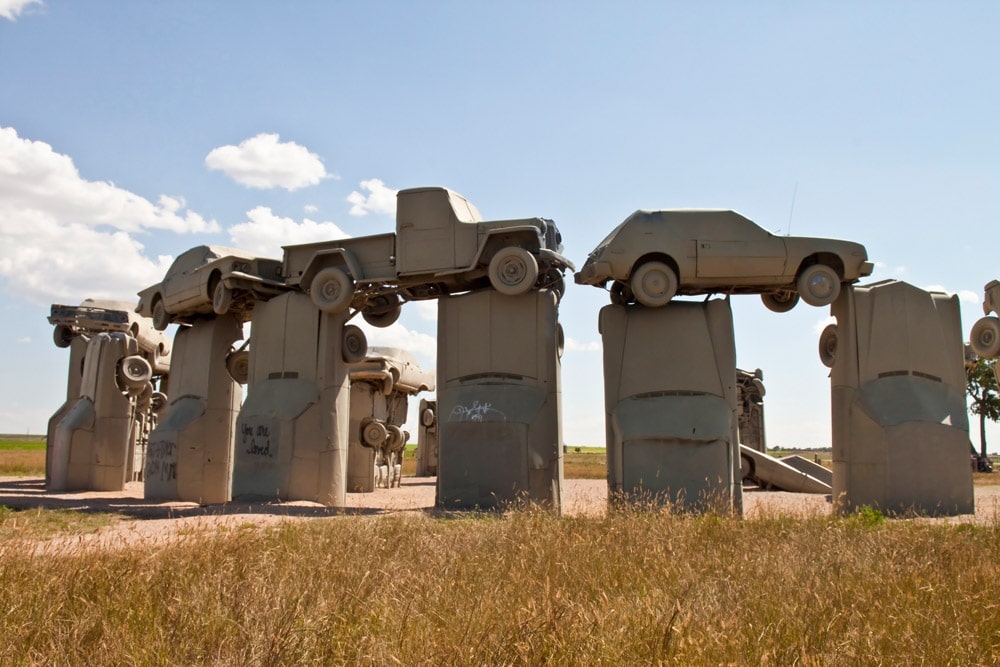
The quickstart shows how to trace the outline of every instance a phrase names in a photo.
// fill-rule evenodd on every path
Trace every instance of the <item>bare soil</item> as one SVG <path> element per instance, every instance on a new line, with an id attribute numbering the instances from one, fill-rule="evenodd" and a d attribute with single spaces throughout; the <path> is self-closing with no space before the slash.
<path id="1" fill-rule="evenodd" d="M 42 478 L 0 477 L 0 505 L 15 509 L 45 508 L 85 512 L 116 513 L 126 518 L 94 533 L 48 541 L 46 549 L 66 544 L 102 546 L 106 547 L 163 544 L 179 536 L 206 531 L 273 525 L 283 522 L 335 516 L 411 514 L 417 516 L 435 516 L 435 478 L 404 477 L 400 488 L 377 490 L 371 493 L 348 493 L 345 508 L 333 508 L 306 501 L 280 502 L 240 502 L 203 506 L 189 502 L 144 500 L 142 483 L 129 483 L 122 492 L 46 493 Z M 762 517 L 787 516 L 804 518 L 829 515 L 832 511 L 831 496 L 762 490 L 749 486 L 744 488 L 744 517 L 749 520 Z M 563 514 L 570 516 L 601 516 L 606 510 L 607 486 L 605 480 L 569 479 L 563 483 Z M 953 523 L 1000 524 L 1000 484 L 975 486 L 976 514 L 918 520 Z"/>

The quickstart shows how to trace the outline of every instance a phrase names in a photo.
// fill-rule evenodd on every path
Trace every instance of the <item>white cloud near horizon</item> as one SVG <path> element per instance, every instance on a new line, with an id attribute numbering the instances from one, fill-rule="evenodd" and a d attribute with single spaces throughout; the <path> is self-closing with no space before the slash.
<path id="1" fill-rule="evenodd" d="M 573 352 L 595 352 L 601 350 L 601 345 L 596 341 L 582 342 L 570 337 L 565 337 L 565 350 Z"/>
<path id="2" fill-rule="evenodd" d="M 215 148 L 205 157 L 205 164 L 209 169 L 221 171 L 234 181 L 249 188 L 264 189 L 282 188 L 291 191 L 319 184 L 324 178 L 333 178 L 326 171 L 321 158 L 295 142 L 281 142 L 278 134 L 262 133 L 241 142 L 238 146 L 226 145 Z"/>
<path id="3" fill-rule="evenodd" d="M 14 21 L 22 14 L 33 5 L 43 6 L 42 0 L 0 0 L 0 18 L 6 19 L 10 21 Z"/>
<path id="4" fill-rule="evenodd" d="M 410 329 L 398 322 L 384 328 L 374 327 L 358 317 L 357 325 L 364 331 L 367 338 L 369 347 L 393 347 L 402 349 L 414 354 L 424 370 L 434 370 L 437 356 L 437 341 L 436 337 Z"/>
<path id="5" fill-rule="evenodd" d="M 367 191 L 367 195 L 356 190 L 351 192 L 346 200 L 353 205 L 348 214 L 356 216 L 363 216 L 371 213 L 389 215 L 395 215 L 396 209 L 396 195 L 398 191 L 387 187 L 380 179 L 375 178 L 361 181 L 360 185 L 362 190 Z"/>
<path id="6" fill-rule="evenodd" d="M 37 302 L 68 301 L 75 304 L 87 297 L 132 300 L 138 290 L 161 279 L 172 258 L 167 257 L 149 258 L 143 254 L 144 246 L 130 235 L 151 230 L 163 230 L 178 233 L 219 232 L 218 223 L 186 209 L 181 197 L 161 195 L 155 203 L 106 181 L 90 181 L 81 176 L 70 157 L 54 151 L 48 143 L 21 138 L 13 128 L 0 126 L 0 239 L 0 283 L 6 292 Z"/>
<path id="7" fill-rule="evenodd" d="M 348 238 L 351 237 L 333 222 L 317 222 L 307 218 L 299 223 L 290 218 L 275 215 L 269 207 L 259 206 L 247 212 L 248 221 L 231 226 L 228 230 L 232 244 L 241 249 L 268 257 L 282 258 L 282 246 Z"/>

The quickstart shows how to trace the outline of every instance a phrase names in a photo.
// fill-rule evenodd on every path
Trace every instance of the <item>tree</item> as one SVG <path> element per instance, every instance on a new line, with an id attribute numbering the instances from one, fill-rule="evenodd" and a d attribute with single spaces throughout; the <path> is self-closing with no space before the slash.
<path id="1" fill-rule="evenodd" d="M 974 363 L 967 365 L 967 392 L 972 402 L 970 408 L 971 412 L 979 416 L 980 430 L 981 456 L 986 457 L 987 453 L 986 432 L 986 423 L 987 419 L 995 422 L 1000 421 L 1000 392 L 995 365 L 996 360 L 978 359 Z"/>

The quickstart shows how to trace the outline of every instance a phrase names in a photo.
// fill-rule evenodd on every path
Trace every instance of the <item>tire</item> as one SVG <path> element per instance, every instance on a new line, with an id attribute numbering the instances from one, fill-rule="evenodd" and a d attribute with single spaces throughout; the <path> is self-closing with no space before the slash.
<path id="1" fill-rule="evenodd" d="M 828 324 L 821 333 L 819 340 L 819 353 L 820 359 L 824 366 L 832 369 L 835 363 L 838 344 L 838 328 L 836 324 Z"/>
<path id="2" fill-rule="evenodd" d="M 430 408 L 425 408 L 421 415 L 421 421 L 422 425 L 426 427 L 430 427 L 434 425 L 436 417 L 434 410 Z"/>
<path id="3" fill-rule="evenodd" d="M 167 405 L 168 398 L 166 394 L 162 392 L 157 391 L 153 393 L 151 400 L 151 409 L 156 413 L 160 413 Z"/>
<path id="4" fill-rule="evenodd" d="M 151 311 L 153 325 L 155 329 L 161 331 L 165 330 L 169 325 L 171 320 L 170 315 L 167 311 L 161 295 L 155 296 Z"/>
<path id="5" fill-rule="evenodd" d="M 226 357 L 226 367 L 228 372 L 234 381 L 240 384 L 247 384 L 249 377 L 249 366 L 250 354 L 248 350 L 237 350 L 229 353 Z"/>
<path id="6" fill-rule="evenodd" d="M 790 311 L 796 306 L 800 299 L 799 293 L 793 291 L 781 291 L 761 294 L 761 300 L 766 307 L 773 312 L 780 313 L 784 313 Z"/>
<path id="7" fill-rule="evenodd" d="M 620 281 L 614 281 L 611 286 L 609 291 L 610 297 L 610 302 L 614 305 L 626 305 L 634 301 L 634 296 L 630 287 L 626 284 Z"/>
<path id="8" fill-rule="evenodd" d="M 371 303 L 362 310 L 362 316 L 365 321 L 375 327 L 384 328 L 390 326 L 398 320 L 401 314 L 402 303 L 397 295 L 381 295 L 372 299 Z"/>
<path id="9" fill-rule="evenodd" d="M 368 346 L 366 337 L 363 331 L 358 327 L 354 325 L 345 325 L 342 337 L 342 357 L 345 363 L 351 364 L 363 361 L 367 357 Z"/>
<path id="10" fill-rule="evenodd" d="M 741 455 L 741 481 L 755 481 L 755 465 L 753 459 L 747 456 Z"/>
<path id="11" fill-rule="evenodd" d="M 147 382 L 140 391 L 135 394 L 136 400 L 136 404 L 140 411 L 143 412 L 147 411 L 150 407 L 152 398 L 154 391 L 153 386 L 151 382 Z"/>
<path id="12" fill-rule="evenodd" d="M 385 443 L 388 436 L 388 431 L 384 425 L 377 421 L 371 421 L 362 427 L 362 442 L 365 446 L 374 447 L 378 447 Z"/>
<path id="13" fill-rule="evenodd" d="M 676 273 L 665 263 L 658 261 L 647 261 L 633 271 L 629 283 L 632 292 L 637 302 L 644 306 L 652 308 L 665 306 L 676 293 L 678 285 L 678 279 Z"/>
<path id="14" fill-rule="evenodd" d="M 993 316 L 980 318 L 972 327 L 970 337 L 970 345 L 972 349 L 979 357 L 990 359 L 1000 356 L 1000 318 Z"/>
<path id="15" fill-rule="evenodd" d="M 824 264 L 814 264 L 803 270 L 798 279 L 796 284 L 799 295 L 804 302 L 815 307 L 827 306 L 833 303 L 840 294 L 841 286 L 841 279 L 835 270 Z"/>
<path id="16" fill-rule="evenodd" d="M 556 348 L 557 356 L 560 360 L 563 355 L 565 347 L 565 335 L 561 323 L 556 323 Z"/>
<path id="17" fill-rule="evenodd" d="M 542 272 L 538 280 L 537 287 L 540 289 L 548 289 L 554 292 L 557 296 L 557 301 L 560 301 L 565 293 L 565 280 L 562 272 L 555 268 L 549 268 Z"/>
<path id="18" fill-rule="evenodd" d="M 513 246 L 503 248 L 494 255 L 489 264 L 489 277 L 492 287 L 497 291 L 505 295 L 514 296 L 526 293 L 534 286 L 538 277 L 538 264 L 534 256 L 524 248 Z"/>
<path id="19" fill-rule="evenodd" d="M 389 377 L 384 380 L 381 388 L 383 396 L 391 396 L 399 379 L 399 371 L 394 368 L 389 370 Z"/>
<path id="20" fill-rule="evenodd" d="M 70 346 L 75 335 L 74 331 L 69 327 L 65 325 L 56 325 L 53 334 L 53 338 L 55 345 L 59 348 L 66 348 Z"/>
<path id="21" fill-rule="evenodd" d="M 310 295 L 313 302 L 319 310 L 331 314 L 345 312 L 353 299 L 355 286 L 352 278 L 339 268 L 335 267 L 328 267 L 318 272 L 313 279 L 310 286 Z"/>
<path id="22" fill-rule="evenodd" d="M 212 304 L 215 315 L 224 315 L 228 313 L 232 304 L 233 296 L 232 292 L 220 279 L 215 286 L 212 296 L 213 300 Z"/>
<path id="23" fill-rule="evenodd" d="M 119 361 L 116 374 L 119 381 L 119 385 L 125 390 L 130 391 L 141 392 L 151 380 L 152 376 L 152 369 L 150 364 L 144 357 L 137 355 L 132 355 L 123 358 Z"/>
<path id="24" fill-rule="evenodd" d="M 386 427 L 387 433 L 387 444 L 390 450 L 393 451 L 399 452 L 403 450 L 406 444 L 406 437 L 403 430 L 399 426 L 393 425 L 389 425 Z"/>

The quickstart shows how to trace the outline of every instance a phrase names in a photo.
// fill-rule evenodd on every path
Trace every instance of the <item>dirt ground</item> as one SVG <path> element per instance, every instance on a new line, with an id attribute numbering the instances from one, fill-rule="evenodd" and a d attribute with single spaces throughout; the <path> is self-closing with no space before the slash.
<path id="1" fill-rule="evenodd" d="M 196 503 L 144 500 L 142 483 L 129 483 L 123 492 L 46 493 L 43 478 L 0 477 L 0 505 L 15 509 L 47 508 L 86 512 L 115 512 L 127 518 L 92 534 L 76 535 L 67 540 L 75 544 L 114 546 L 163 543 L 178 535 L 247 525 L 273 525 L 283 521 L 343 515 L 387 515 L 404 513 L 434 516 L 435 478 L 404 477 L 400 489 L 378 489 L 372 493 L 348 493 L 346 508 L 329 508 L 313 502 L 233 502 L 220 505 L 200 506 Z M 750 485 L 744 488 L 744 517 L 749 520 L 763 516 L 783 515 L 803 518 L 827 515 L 832 511 L 831 496 L 760 490 Z M 568 479 L 563 484 L 564 501 L 563 514 L 569 516 L 602 515 L 606 509 L 607 486 L 605 480 Z M 999 484 L 975 486 L 976 511 L 973 515 L 919 520 L 940 522 L 1000 525 L 1000 488 Z"/>

